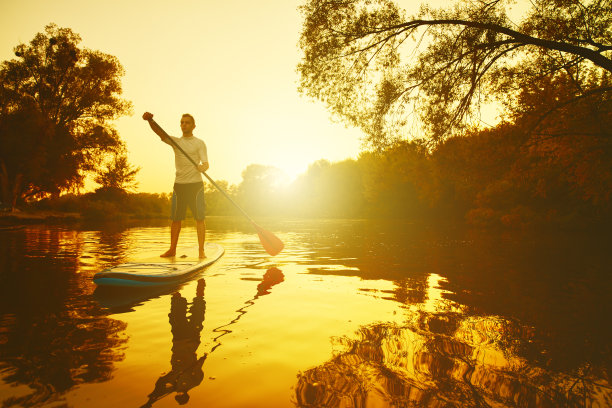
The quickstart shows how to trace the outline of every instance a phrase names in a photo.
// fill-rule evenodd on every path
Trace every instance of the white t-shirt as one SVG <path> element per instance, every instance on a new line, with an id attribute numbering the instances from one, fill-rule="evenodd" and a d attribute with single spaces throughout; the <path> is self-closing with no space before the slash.
<path id="1" fill-rule="evenodd" d="M 199 171 L 185 156 L 185 155 L 168 141 L 164 140 L 164 142 L 172 146 L 175 154 L 175 160 L 176 172 L 175 183 L 180 184 L 194 183 L 202 181 L 201 173 Z M 208 162 L 207 151 L 206 145 L 204 141 L 194 136 L 182 137 L 176 137 L 170 136 L 191 158 L 195 162 L 198 164 Z"/>

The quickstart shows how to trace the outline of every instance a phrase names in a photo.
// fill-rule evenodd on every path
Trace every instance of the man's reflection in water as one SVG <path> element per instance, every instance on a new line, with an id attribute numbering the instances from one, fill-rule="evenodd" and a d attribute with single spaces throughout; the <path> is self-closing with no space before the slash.
<path id="1" fill-rule="evenodd" d="M 206 352 L 202 357 L 197 358 L 197 350 L 200 344 L 200 335 L 203 325 L 206 304 L 203 297 L 205 284 L 204 279 L 198 279 L 196 294 L 188 311 L 188 301 L 177 292 L 173 294 L 171 301 L 171 310 L 169 316 L 173 338 L 171 364 L 172 370 L 158 379 L 148 401 L 143 407 L 150 407 L 158 400 L 171 393 L 176 392 L 175 400 L 182 405 L 187 403 L 189 399 L 188 391 L 201 383 L 204 377 L 202 366 L 207 356 Z"/>
<path id="2" fill-rule="evenodd" d="M 155 402 L 171 393 L 176 392 L 175 400 L 182 405 L 189 401 L 188 391 L 202 383 L 204 375 L 202 367 L 208 355 L 221 345 L 220 338 L 232 332 L 228 327 L 238 322 L 243 315 L 247 313 L 247 308 L 253 305 L 258 298 L 269 294 L 272 287 L 284 281 L 284 274 L 277 268 L 273 267 L 267 270 L 257 288 L 257 292 L 253 298 L 246 301 L 244 306 L 237 310 L 238 314 L 233 320 L 212 330 L 215 333 L 222 333 L 213 339 L 214 345 L 209 352 L 198 358 L 196 353 L 200 343 L 200 334 L 202 330 L 205 311 L 205 302 L 203 296 L 205 284 L 204 279 L 199 279 L 196 294 L 189 312 L 191 317 L 187 318 L 187 301 L 178 292 L 173 294 L 169 318 L 172 329 L 173 339 L 172 355 L 171 360 L 172 370 L 167 374 L 161 376 L 157 381 L 155 387 L 144 407 L 151 407 Z"/>

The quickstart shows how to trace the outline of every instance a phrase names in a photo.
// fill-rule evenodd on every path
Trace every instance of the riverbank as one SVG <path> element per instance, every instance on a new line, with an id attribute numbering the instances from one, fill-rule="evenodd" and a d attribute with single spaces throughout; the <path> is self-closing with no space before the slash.
<path id="1" fill-rule="evenodd" d="M 69 224 L 81 222 L 123 220 L 166 219 L 170 208 L 169 195 L 142 193 L 129 193 L 113 191 L 100 190 L 93 193 L 88 193 L 79 195 L 67 194 L 57 198 L 49 198 L 24 204 L 19 208 L 12 211 L 0 211 L 0 225 L 31 224 L 39 223 L 46 224 L 53 224 L 64 223 Z"/>
<path id="2" fill-rule="evenodd" d="M 22 211 L 17 209 L 11 212 L 0 212 L 0 228 L 4 226 L 11 226 L 29 224 L 42 224 L 73 223 L 78 222 L 83 220 L 83 216 L 79 213 L 75 212 L 65 212 L 46 210 Z"/>
<path id="3" fill-rule="evenodd" d="M 68 212 L 53 210 L 45 210 L 30 209 L 26 210 L 15 210 L 12 212 L 0 212 L 0 228 L 23 225 L 42 224 L 61 224 L 72 225 L 80 223 L 88 223 L 97 221 L 122 220 L 120 221 L 165 220 L 169 217 L 156 214 L 152 214 L 146 215 L 111 212 L 103 213 L 90 213 Z"/>
<path id="4" fill-rule="evenodd" d="M 168 211 L 148 211 L 121 212 L 116 207 L 110 208 L 103 205 L 94 209 L 88 207 L 84 212 L 54 210 L 33 208 L 17 209 L 12 212 L 0 211 L 0 230 L 12 229 L 30 225 L 63 225 L 69 228 L 96 227 L 111 224 L 126 226 L 165 225 L 169 222 Z M 603 221 L 596 223 L 544 223 L 519 225 L 481 224 L 475 225 L 466 220 L 421 218 L 412 220 L 400 218 L 335 218 L 317 218 L 333 223 L 350 223 L 371 221 L 381 225 L 397 224 L 402 226 L 411 225 L 412 229 L 427 230 L 431 228 L 447 228 L 464 230 L 509 232 L 514 231 L 554 233 L 559 232 L 573 233 L 608 234 L 612 227 L 611 223 Z M 233 228 L 251 230 L 250 223 L 243 217 L 239 215 L 225 215 L 211 214 L 206 216 L 207 226 L 214 226 L 220 223 L 233 226 Z M 272 228 L 285 228 L 296 223 L 310 222 L 315 218 L 303 217 L 282 217 L 256 216 L 256 221 Z M 189 213 L 183 225 L 190 226 L 195 222 Z"/>

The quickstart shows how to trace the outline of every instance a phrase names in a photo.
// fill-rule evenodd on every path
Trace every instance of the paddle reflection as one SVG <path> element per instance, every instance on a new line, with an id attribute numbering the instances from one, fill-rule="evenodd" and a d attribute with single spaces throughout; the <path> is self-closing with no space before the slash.
<path id="1" fill-rule="evenodd" d="M 354 338 L 345 337 L 334 339 L 334 345 L 338 350 L 330 361 L 298 375 L 294 403 L 298 407 L 397 407 L 404 406 L 437 407 L 443 406 L 484 407 L 494 406 L 505 407 L 525 406 L 534 407 L 562 407 L 607 406 L 612 400 L 612 389 L 587 367 L 572 376 L 536 366 L 515 353 L 530 343 L 534 331 L 512 321 L 497 317 L 464 317 L 458 314 L 439 314 L 420 311 L 415 313 L 412 322 L 402 326 L 390 323 L 379 323 L 361 327 Z"/>
<path id="2" fill-rule="evenodd" d="M 182 405 L 189 401 L 188 391 L 199 385 L 204 377 L 203 364 L 209 354 L 205 353 L 198 359 L 197 352 L 200 342 L 200 335 L 203 327 L 206 305 L 204 298 L 205 279 L 199 279 L 197 285 L 196 294 L 189 308 L 187 300 L 176 291 L 171 298 L 171 308 L 169 316 L 169 320 L 173 337 L 172 344 L 171 371 L 163 375 L 157 380 L 153 392 L 148 396 L 149 400 L 142 407 L 150 407 L 158 400 L 172 393 L 176 393 L 175 400 Z"/>
<path id="3" fill-rule="evenodd" d="M 220 339 L 233 331 L 227 328 L 239 321 L 241 317 L 247 313 L 247 308 L 255 304 L 255 300 L 262 296 L 269 294 L 272 287 L 284 281 L 284 275 L 281 270 L 273 266 L 272 268 L 268 269 L 264 275 L 261 282 L 257 285 L 257 292 L 253 299 L 247 300 L 244 306 L 235 311 L 239 313 L 232 321 L 225 325 L 220 326 L 212 330 L 215 333 L 221 333 L 213 339 L 214 345 L 211 350 L 211 352 L 218 348 L 221 344 Z"/>

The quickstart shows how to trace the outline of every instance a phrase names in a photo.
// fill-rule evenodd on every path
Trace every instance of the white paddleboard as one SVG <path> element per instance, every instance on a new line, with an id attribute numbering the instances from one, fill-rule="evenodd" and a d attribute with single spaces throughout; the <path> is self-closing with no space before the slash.
<path id="1" fill-rule="evenodd" d="M 178 249 L 176 257 L 162 258 L 149 253 L 135 256 L 133 261 L 111 267 L 95 274 L 92 280 L 99 286 L 130 287 L 148 287 L 169 285 L 184 281 L 197 273 L 202 269 L 216 262 L 224 254 L 224 249 L 220 244 L 206 242 L 205 247 L 205 258 L 199 259 L 197 247 Z"/>

